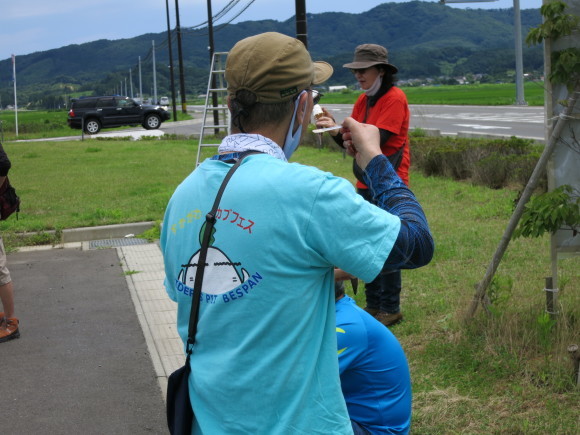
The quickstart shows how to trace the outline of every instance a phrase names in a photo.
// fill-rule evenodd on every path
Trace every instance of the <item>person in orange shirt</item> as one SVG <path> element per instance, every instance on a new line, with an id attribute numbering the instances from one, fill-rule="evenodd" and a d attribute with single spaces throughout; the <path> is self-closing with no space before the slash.
<path id="1" fill-rule="evenodd" d="M 382 152 L 389 160 L 404 183 L 409 186 L 410 151 L 408 134 L 410 115 L 407 99 L 403 91 L 395 86 L 397 68 L 388 62 L 388 53 L 385 47 L 375 44 L 362 44 L 355 49 L 353 62 L 342 65 L 351 70 L 363 91 L 353 107 L 352 116 L 357 121 L 379 127 Z M 403 318 L 400 308 L 401 271 L 384 269 L 375 280 L 365 285 L 367 305 L 364 309 L 387 327 L 400 322 Z M 357 179 L 356 185 L 358 193 L 368 201 L 374 204 L 373 193 L 363 181 L 363 173 L 353 158 L 353 172 Z M 335 126 L 336 122 L 332 114 L 323 108 L 323 114 L 316 120 L 316 127 L 323 128 Z M 338 145 L 342 146 L 342 136 L 338 129 L 329 132 Z"/>

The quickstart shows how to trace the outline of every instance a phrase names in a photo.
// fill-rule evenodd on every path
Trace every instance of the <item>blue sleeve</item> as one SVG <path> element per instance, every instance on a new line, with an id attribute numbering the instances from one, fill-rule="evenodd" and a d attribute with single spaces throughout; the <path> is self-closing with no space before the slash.
<path id="1" fill-rule="evenodd" d="M 334 176 L 328 173 L 322 179 L 318 174 L 312 183 L 307 177 L 302 183 L 303 188 L 298 192 L 304 196 L 310 195 L 317 188 L 312 207 L 299 220 L 307 224 L 302 236 L 313 249 L 308 250 L 308 267 L 320 267 L 327 268 L 329 264 L 342 269 L 368 283 L 378 275 L 390 253 L 400 230 L 401 221 L 399 217 L 395 216 L 365 200 L 361 195 L 357 194 L 353 186 L 349 181 Z"/>
<path id="2" fill-rule="evenodd" d="M 401 221 L 401 227 L 394 246 L 385 263 L 386 266 L 392 269 L 410 269 L 420 267 L 429 263 L 432 258 L 434 250 L 434 242 L 423 210 L 413 193 L 396 174 L 390 162 L 384 155 L 374 157 L 366 167 L 364 175 L 365 182 L 369 187 L 378 206 L 392 214 L 398 216 Z"/>

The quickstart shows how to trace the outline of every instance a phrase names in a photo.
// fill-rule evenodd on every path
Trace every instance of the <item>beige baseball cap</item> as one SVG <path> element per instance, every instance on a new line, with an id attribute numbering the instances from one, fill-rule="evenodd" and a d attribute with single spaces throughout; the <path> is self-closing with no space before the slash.
<path id="1" fill-rule="evenodd" d="M 244 89 L 253 92 L 257 97 L 257 102 L 264 103 L 276 103 L 289 100 L 312 85 L 320 84 L 327 80 L 333 73 L 332 65 L 322 61 L 313 62 L 303 43 L 297 39 L 275 32 L 268 32 L 246 38 L 236 43 L 227 56 L 225 72 L 229 97 L 235 97 L 236 91 Z"/>

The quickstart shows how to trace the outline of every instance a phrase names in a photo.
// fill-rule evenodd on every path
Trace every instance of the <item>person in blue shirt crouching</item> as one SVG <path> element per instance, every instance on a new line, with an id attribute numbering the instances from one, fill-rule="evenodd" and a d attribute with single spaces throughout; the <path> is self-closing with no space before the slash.
<path id="1" fill-rule="evenodd" d="M 345 294 L 343 281 L 336 281 L 335 286 L 336 332 L 341 386 L 353 429 L 354 435 L 383 434 L 408 434 L 410 429 L 412 397 L 410 373 L 406 357 L 400 344 L 392 332 L 368 313 L 356 305 L 355 301 Z M 340 271 L 336 270 L 335 279 L 339 279 Z"/>

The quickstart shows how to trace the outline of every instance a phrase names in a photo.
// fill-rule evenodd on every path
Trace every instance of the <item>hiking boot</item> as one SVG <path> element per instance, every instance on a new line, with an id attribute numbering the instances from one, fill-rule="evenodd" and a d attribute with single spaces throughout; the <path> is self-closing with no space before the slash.
<path id="1" fill-rule="evenodd" d="M 389 313 L 381 311 L 375 317 L 379 322 L 388 327 L 396 324 L 402 321 L 403 317 L 402 313 L 399 312 L 395 313 Z"/>
<path id="2" fill-rule="evenodd" d="M 364 312 L 365 311 L 370 314 L 370 315 L 374 317 L 379 313 L 379 309 L 375 308 L 371 308 L 367 306 L 367 307 L 364 308 Z"/>
<path id="3" fill-rule="evenodd" d="M 18 319 L 14 318 L 5 318 L 5 321 L 0 328 L 0 343 L 8 341 L 12 339 L 20 338 L 20 333 L 18 327 L 19 323 Z"/>
<path id="4" fill-rule="evenodd" d="M 3 328 L 6 322 L 5 316 L 4 312 L 0 312 L 0 328 Z"/>

